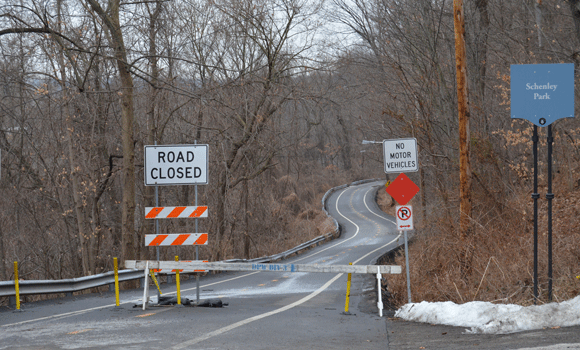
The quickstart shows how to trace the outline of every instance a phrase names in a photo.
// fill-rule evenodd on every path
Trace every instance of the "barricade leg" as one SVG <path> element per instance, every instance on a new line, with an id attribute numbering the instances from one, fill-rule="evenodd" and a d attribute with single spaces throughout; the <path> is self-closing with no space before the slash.
<path id="1" fill-rule="evenodd" d="M 347 282 L 347 288 L 345 302 L 345 309 L 344 314 L 349 315 L 350 315 L 349 308 L 349 303 L 351 284 L 351 273 L 348 273 Z M 352 265 L 352 263 L 349 263 L 349 265 Z"/>
<path id="2" fill-rule="evenodd" d="M 146 310 L 146 306 L 149 300 L 148 280 L 149 270 L 148 265 L 149 267 L 149 262 L 147 262 L 146 265 L 144 272 L 144 286 L 143 303 L 142 310 L 144 311 Z"/>
<path id="3" fill-rule="evenodd" d="M 150 270 L 149 272 L 152 280 L 157 288 L 158 292 L 158 296 L 160 296 L 162 294 L 159 283 L 158 282 L 153 271 L 154 270 Z M 159 297 L 158 299 L 158 304 L 159 302 Z"/>
<path id="4" fill-rule="evenodd" d="M 378 300 L 377 305 L 379 312 L 379 316 L 382 317 L 383 315 L 383 306 L 382 299 L 381 280 L 382 276 L 380 272 L 378 272 L 376 276 L 377 276 L 377 280 L 378 296 Z"/>

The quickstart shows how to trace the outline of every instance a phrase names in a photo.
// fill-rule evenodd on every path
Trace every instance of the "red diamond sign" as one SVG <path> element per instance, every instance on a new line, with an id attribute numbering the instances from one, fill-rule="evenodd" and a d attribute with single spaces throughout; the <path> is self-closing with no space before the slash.
<path id="1" fill-rule="evenodd" d="M 420 190 L 418 186 L 414 183 L 403 173 L 402 173 L 386 188 L 386 192 L 394 198 L 400 205 L 404 205 L 408 203 Z"/>

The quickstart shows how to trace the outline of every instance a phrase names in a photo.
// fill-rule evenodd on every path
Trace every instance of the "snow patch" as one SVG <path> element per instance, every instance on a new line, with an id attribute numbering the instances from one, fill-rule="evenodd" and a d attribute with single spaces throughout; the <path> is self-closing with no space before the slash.
<path id="1" fill-rule="evenodd" d="M 402 306 L 394 315 L 405 320 L 462 327 L 469 327 L 466 333 L 504 334 L 553 327 L 564 327 L 580 325 L 580 295 L 575 298 L 561 303 L 552 303 L 525 307 L 512 304 L 494 304 L 487 302 L 476 301 L 463 304 L 456 304 L 452 302 L 431 302 L 411 303 Z"/>

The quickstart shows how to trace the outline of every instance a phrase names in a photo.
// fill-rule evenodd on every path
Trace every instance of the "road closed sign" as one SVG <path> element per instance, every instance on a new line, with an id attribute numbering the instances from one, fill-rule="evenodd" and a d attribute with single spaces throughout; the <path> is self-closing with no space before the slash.
<path id="1" fill-rule="evenodd" d="M 415 138 L 409 138 L 405 139 L 383 140 L 384 162 L 384 169 L 385 173 L 393 173 L 418 172 L 417 142 Z"/>
<path id="2" fill-rule="evenodd" d="M 156 146 L 145 146 L 145 160 L 144 169 L 145 185 L 149 186 L 158 185 L 187 185 L 208 184 L 208 145 L 158 145 Z"/>
<path id="3" fill-rule="evenodd" d="M 412 207 L 408 205 L 403 206 L 396 206 L 396 210 L 397 230 L 401 231 L 408 230 L 413 230 L 413 224 Z"/>

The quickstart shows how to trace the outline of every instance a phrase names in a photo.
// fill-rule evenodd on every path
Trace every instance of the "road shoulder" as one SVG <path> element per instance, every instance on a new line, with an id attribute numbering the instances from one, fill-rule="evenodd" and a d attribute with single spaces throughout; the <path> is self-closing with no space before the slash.
<path id="1" fill-rule="evenodd" d="M 434 325 L 416 322 L 410 322 L 394 317 L 394 312 L 388 311 L 385 316 L 389 346 L 388 350 L 427 349 L 425 350 L 436 349 L 458 350 L 469 349 L 522 349 L 526 348 L 555 350 L 560 349 L 580 349 L 580 326 L 557 328 L 497 335 L 491 334 L 466 334 L 466 328 L 441 325 Z"/>

